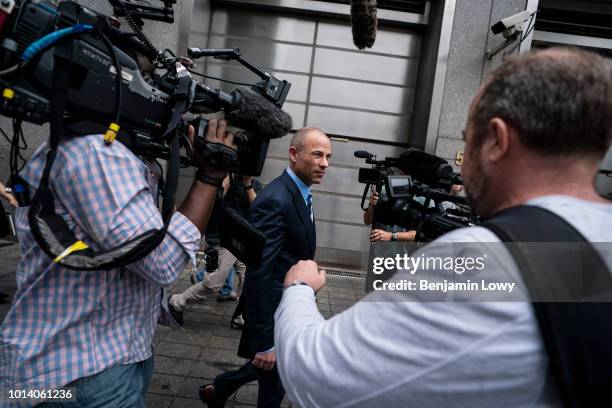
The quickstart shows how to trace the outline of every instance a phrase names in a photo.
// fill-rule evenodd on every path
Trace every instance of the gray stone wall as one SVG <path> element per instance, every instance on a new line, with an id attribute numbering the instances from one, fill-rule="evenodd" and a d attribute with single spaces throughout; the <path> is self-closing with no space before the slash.
<path id="1" fill-rule="evenodd" d="M 470 103 L 488 73 L 503 61 L 504 51 L 489 61 L 485 57 L 486 50 L 493 47 L 503 41 L 502 35 L 493 35 L 490 29 L 491 25 L 503 18 L 519 12 L 526 9 L 526 0 L 457 0 L 454 19 L 446 76 L 436 149 L 436 155 L 454 162 L 457 151 L 463 150 L 463 143 L 461 139 L 461 132 L 464 128 Z"/>

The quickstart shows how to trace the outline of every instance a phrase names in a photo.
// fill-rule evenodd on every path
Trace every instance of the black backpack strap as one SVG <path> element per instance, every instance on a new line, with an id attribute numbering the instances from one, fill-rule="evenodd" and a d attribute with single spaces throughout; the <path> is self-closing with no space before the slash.
<path id="1" fill-rule="evenodd" d="M 517 264 L 532 299 L 532 304 L 550 361 L 551 368 L 566 407 L 587 407 L 609 405 L 612 400 L 612 302 L 612 275 L 602 259 L 585 237 L 558 215 L 540 207 L 530 206 L 519 206 L 503 211 L 482 225 L 496 234 L 507 246 Z M 554 257 L 541 246 L 534 248 L 528 244 L 537 242 L 560 243 L 581 243 L 579 253 L 569 250 L 562 253 L 554 250 Z"/>

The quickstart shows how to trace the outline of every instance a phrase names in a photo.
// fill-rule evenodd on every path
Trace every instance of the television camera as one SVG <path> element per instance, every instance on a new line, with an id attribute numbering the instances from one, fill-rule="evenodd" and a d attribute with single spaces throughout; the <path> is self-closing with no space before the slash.
<path id="1" fill-rule="evenodd" d="M 125 265 L 143 257 L 163 241 L 173 210 L 179 167 L 193 165 L 192 156 L 198 154 L 214 166 L 243 174 L 260 175 L 270 139 L 285 136 L 292 128 L 291 117 L 281 109 L 291 84 L 262 71 L 242 58 L 239 49 L 189 49 L 190 58 L 211 57 L 237 61 L 260 77 L 260 81 L 250 87 L 244 86 L 227 93 L 194 80 L 184 58 L 178 58 L 169 50 L 159 52 L 142 32 L 143 19 L 172 22 L 174 0 L 163 0 L 163 7 L 156 7 L 132 0 L 109 0 L 118 15 L 123 15 L 133 32 L 120 31 L 120 20 L 88 9 L 71 0 L 57 2 L 48 0 L 6 0 L 0 4 L 0 85 L 2 89 L 0 113 L 13 119 L 14 134 L 11 146 L 11 185 L 21 205 L 30 207 L 28 215 L 32 233 L 42 249 L 58 263 L 69 268 L 86 270 L 105 269 Z M 55 213 L 53 195 L 49 187 L 49 175 L 62 136 L 67 133 L 75 135 L 103 133 L 105 143 L 110 145 L 117 138 L 137 154 L 147 158 L 168 160 L 162 211 L 165 227 L 149 231 L 117 248 L 98 252 L 76 239 L 63 219 Z M 18 175 L 24 139 L 21 125 L 23 121 L 39 124 L 50 123 L 49 151 L 40 185 L 31 198 L 27 185 Z M 240 129 L 235 132 L 236 151 L 224 145 L 204 142 L 206 120 L 189 121 L 183 118 L 184 113 L 199 114 L 221 112 L 231 125 Z M 144 75 L 138 62 L 145 57 L 154 67 Z M 185 135 L 190 122 L 196 129 L 193 144 Z M 244 236 L 262 238 L 254 230 Z M 251 260 L 258 257 L 244 255 Z M 243 219 L 236 224 L 244 225 Z"/>
<path id="2" fill-rule="evenodd" d="M 476 224 L 478 220 L 477 216 L 467 204 L 466 198 L 458 195 L 453 191 L 453 185 L 462 185 L 462 179 L 445 160 L 416 149 L 411 148 L 404 152 L 397 158 L 387 157 L 379 162 L 371 153 L 360 151 L 354 153 L 357 158 L 366 158 L 366 163 L 372 164 L 373 168 L 363 168 L 359 170 L 359 182 L 367 184 L 361 201 L 362 209 L 369 185 L 376 185 L 379 192 L 384 188 L 385 194 L 380 197 L 374 209 L 374 217 L 377 222 L 390 225 L 397 225 L 417 231 L 416 241 L 430 241 L 454 229 Z M 396 167 L 402 171 L 403 175 L 393 175 L 390 167 Z"/>
<path id="3" fill-rule="evenodd" d="M 393 158 L 386 158 L 383 160 L 377 160 L 376 155 L 373 154 L 366 151 L 354 151 L 354 157 L 365 159 L 365 163 L 373 166 L 369 168 L 359 168 L 358 182 L 366 184 L 362 197 L 361 206 L 362 210 L 367 210 L 364 206 L 366 196 L 370 186 L 374 187 L 376 192 L 380 194 L 384 185 L 385 180 L 387 176 L 393 174 L 392 167 L 397 167 L 397 159 Z"/>

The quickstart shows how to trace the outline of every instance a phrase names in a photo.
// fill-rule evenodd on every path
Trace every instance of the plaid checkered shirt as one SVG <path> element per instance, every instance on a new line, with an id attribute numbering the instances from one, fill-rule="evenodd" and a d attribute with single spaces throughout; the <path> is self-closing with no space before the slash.
<path id="1" fill-rule="evenodd" d="M 144 258 L 126 267 L 109 270 L 80 271 L 59 267 L 38 247 L 31 234 L 27 217 L 28 208 L 18 208 L 16 218 L 22 258 L 17 268 L 17 291 L 11 308 L 0 329 L 0 386 L 15 388 L 57 388 L 82 377 L 90 376 L 114 365 L 138 362 L 150 358 L 152 339 L 160 311 L 161 287 L 173 283 L 189 261 L 193 262 L 201 236 L 197 228 L 178 211 L 174 214 L 163 242 Z M 162 228 L 163 222 L 153 197 L 153 178 L 148 167 L 118 141 L 107 147 L 99 134 L 72 138 L 61 142 L 50 176 L 50 186 L 56 197 L 56 212 L 65 219 L 76 236 L 94 249 L 111 249 L 151 228 Z M 48 148 L 46 142 L 36 152 L 21 174 L 33 193 L 38 186 Z"/>

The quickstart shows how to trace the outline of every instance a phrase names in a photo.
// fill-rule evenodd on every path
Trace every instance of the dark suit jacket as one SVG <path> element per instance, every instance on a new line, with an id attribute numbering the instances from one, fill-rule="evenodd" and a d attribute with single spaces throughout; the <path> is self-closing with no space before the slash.
<path id="1" fill-rule="evenodd" d="M 255 353 L 270 350 L 274 345 L 274 314 L 282 297 L 284 280 L 287 270 L 300 260 L 314 259 L 316 244 L 316 235 L 314 223 L 310 220 L 310 213 L 297 186 L 285 170 L 282 175 L 274 180 L 264 188 L 263 192 L 257 196 L 250 210 L 250 223 L 265 234 L 266 241 L 261 264 L 256 268 L 247 269 L 244 292 L 245 309 L 244 316 L 246 324 L 242 334 L 238 354 L 245 358 L 253 358 Z"/>

